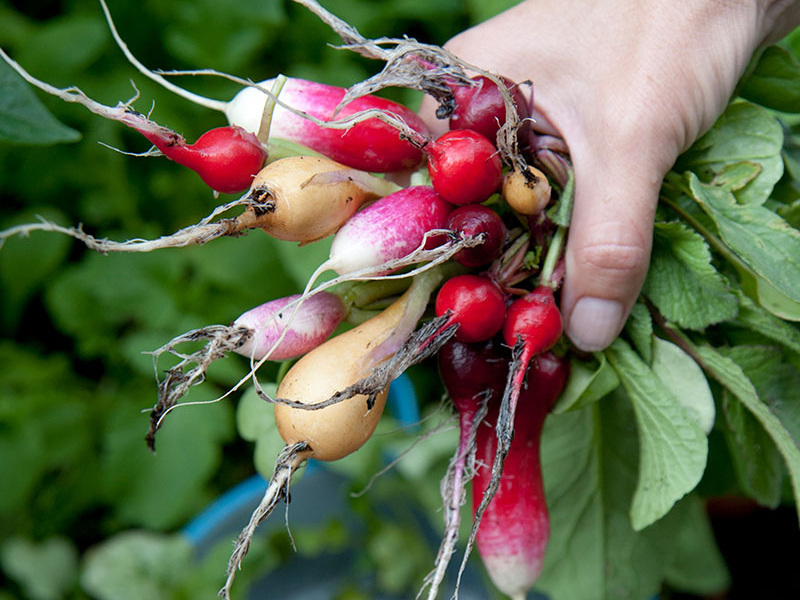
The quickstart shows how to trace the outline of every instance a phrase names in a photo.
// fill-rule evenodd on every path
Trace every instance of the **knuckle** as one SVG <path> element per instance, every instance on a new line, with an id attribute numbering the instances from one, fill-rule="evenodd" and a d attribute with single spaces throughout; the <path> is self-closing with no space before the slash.
<path id="1" fill-rule="evenodd" d="M 629 273 L 643 271 L 649 261 L 649 243 L 629 234 L 621 234 L 620 231 L 614 232 L 614 228 L 610 228 L 610 231 L 596 232 L 585 241 L 578 250 L 577 257 L 584 267 L 591 270 L 605 272 L 610 275 L 615 274 L 623 275 Z"/>

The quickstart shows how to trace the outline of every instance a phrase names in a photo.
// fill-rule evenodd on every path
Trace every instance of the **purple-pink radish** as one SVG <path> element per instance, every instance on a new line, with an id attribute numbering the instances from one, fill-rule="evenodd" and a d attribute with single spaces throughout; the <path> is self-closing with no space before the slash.
<path id="1" fill-rule="evenodd" d="M 469 129 L 480 133 L 491 141 L 495 141 L 498 130 L 506 122 L 506 105 L 502 94 L 496 83 L 487 77 L 480 75 L 472 78 L 472 85 L 449 84 L 454 96 L 455 105 L 449 121 L 450 130 Z M 501 78 L 509 91 L 520 119 L 525 119 L 529 117 L 528 102 L 519 86 L 506 78 Z"/>
<path id="2" fill-rule="evenodd" d="M 435 301 L 435 312 L 437 316 L 449 315 L 448 322 L 457 323 L 458 327 L 454 338 L 463 342 L 480 342 L 488 340 L 500 331 L 505 321 L 505 298 L 499 287 L 487 277 L 471 274 L 461 274 L 451 278 L 440 288 Z"/>
<path id="3" fill-rule="evenodd" d="M 395 127 L 376 118 L 364 120 L 347 129 L 331 128 L 320 125 L 277 104 L 274 109 L 270 131 L 270 136 L 299 143 L 350 167 L 372 172 L 389 172 L 416 168 L 422 163 L 424 156 L 420 148 L 403 138 Z M 324 121 L 343 118 L 365 110 L 377 109 L 398 117 L 423 138 L 429 135 L 426 125 L 413 111 L 398 103 L 372 95 L 360 97 L 344 105 L 338 113 L 333 113 L 347 92 L 344 88 L 288 77 L 278 97 L 282 103 Z M 257 132 L 261 122 L 261 118 L 268 96 L 255 87 L 247 87 L 239 92 L 223 109 L 229 122 L 252 132 Z M 274 79 L 258 84 L 262 88 L 271 89 Z"/>
<path id="4" fill-rule="evenodd" d="M 453 204 L 460 205 L 482 202 L 499 189 L 502 182 L 502 164 L 495 146 L 482 134 L 469 130 L 456 130 L 444 133 L 425 147 L 428 157 L 428 169 L 433 187 L 444 199 Z"/>
<path id="5" fill-rule="evenodd" d="M 284 360 L 299 357 L 318 346 L 330 336 L 346 316 L 347 310 L 340 297 L 332 293 L 323 291 L 301 299 L 299 294 L 281 298 L 265 303 L 245 312 L 233 322 L 231 328 L 244 327 L 252 331 L 252 336 L 234 350 L 238 354 L 255 359 Z"/>
<path id="6" fill-rule="evenodd" d="M 446 223 L 446 228 L 459 233 L 466 238 L 484 234 L 484 240 L 482 244 L 471 248 L 465 248 L 452 257 L 457 262 L 468 267 L 477 267 L 487 264 L 499 256 L 507 240 L 507 228 L 498 214 L 489 207 L 479 204 L 469 204 L 457 208 L 450 214 Z"/>
<path id="7" fill-rule="evenodd" d="M 439 372 L 446 389 L 458 413 L 459 421 L 459 442 L 442 485 L 442 493 L 444 501 L 444 531 L 434 569 L 426 578 L 425 584 L 429 586 L 427 598 L 431 600 L 437 597 L 437 592 L 455 548 L 458 537 L 460 520 L 460 509 L 465 500 L 465 488 L 474 467 L 475 451 L 475 437 L 489 402 L 499 400 L 505 382 L 508 359 L 508 354 L 497 341 L 491 340 L 482 343 L 470 344 L 451 339 L 438 352 Z"/>
<path id="8" fill-rule="evenodd" d="M 540 439 L 545 418 L 563 390 L 568 375 L 568 361 L 549 352 L 540 355 L 528 375 L 528 385 L 522 392 L 514 421 L 514 434 L 497 489 L 481 518 L 477 533 L 476 542 L 480 555 L 495 586 L 514 600 L 523 600 L 538 578 L 541 571 L 550 531 L 548 510 L 545 496 L 540 457 Z M 477 430 L 476 472 L 472 481 L 474 510 L 478 508 L 484 492 L 489 487 L 492 476 L 492 465 L 497 449 L 496 423 L 498 419 L 499 403 L 490 401 L 486 424 Z"/>

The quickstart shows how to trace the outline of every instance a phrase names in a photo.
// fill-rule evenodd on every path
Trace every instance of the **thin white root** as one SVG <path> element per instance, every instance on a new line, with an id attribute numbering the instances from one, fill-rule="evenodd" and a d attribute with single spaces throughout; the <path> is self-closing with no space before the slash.
<path id="1" fill-rule="evenodd" d="M 488 397 L 484 397 L 477 412 L 473 415 L 471 424 L 466 433 L 462 431 L 462 437 L 449 465 L 441 486 L 441 491 L 443 500 L 445 528 L 435 562 L 434 569 L 427 575 L 417 596 L 419 599 L 428 586 L 427 600 L 433 600 L 437 597 L 439 588 L 456 547 L 461 519 L 461 508 L 466 500 L 466 486 L 475 474 L 476 434 L 486 414 Z"/>
<path id="2" fill-rule="evenodd" d="M 252 337 L 253 331 L 245 327 L 232 327 L 220 325 L 214 325 L 191 331 L 175 338 L 160 348 L 151 352 L 155 370 L 158 358 L 166 352 L 182 359 L 179 363 L 168 370 L 164 379 L 158 382 L 158 400 L 151 411 L 151 423 L 145 439 L 151 451 L 155 449 L 155 436 L 165 416 L 189 390 L 193 386 L 201 384 L 205 379 L 205 374 L 212 363 L 239 347 Z M 181 353 L 176 350 L 178 345 L 203 340 L 208 341 L 201 349 L 190 354 Z M 195 364 L 191 369 L 187 366 L 191 364 Z"/>
<path id="3" fill-rule="evenodd" d="M 140 62 L 132 53 L 119 34 L 113 21 L 105 0 L 99 0 L 104 13 L 108 26 L 113 38 L 127 59 L 140 73 L 154 81 L 166 89 L 198 105 L 224 113 L 227 102 L 212 99 L 196 94 L 178 86 L 169 81 L 158 73 L 149 69 Z"/>
<path id="4" fill-rule="evenodd" d="M 285 447 L 278 457 L 267 489 L 264 496 L 258 506 L 252 514 L 250 520 L 240 534 L 235 543 L 234 550 L 230 558 L 227 570 L 227 579 L 219 594 L 225 600 L 230 600 L 230 592 L 237 571 L 241 570 L 241 563 L 248 551 L 257 527 L 271 514 L 280 500 L 288 500 L 289 495 L 288 491 L 291 477 L 295 470 L 305 462 L 307 453 L 310 449 L 308 443 L 301 442 L 290 446 Z"/>

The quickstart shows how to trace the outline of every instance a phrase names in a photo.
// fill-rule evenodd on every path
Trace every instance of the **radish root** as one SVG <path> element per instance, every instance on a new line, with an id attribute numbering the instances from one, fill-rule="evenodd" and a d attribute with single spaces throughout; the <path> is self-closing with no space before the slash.
<path id="1" fill-rule="evenodd" d="M 235 543 L 233 552 L 229 560 L 227 571 L 227 580 L 218 594 L 226 600 L 230 600 L 230 592 L 236 573 L 241 567 L 241 563 L 248 551 L 257 527 L 269 517 L 280 500 L 288 501 L 290 480 L 295 470 L 305 462 L 307 454 L 311 447 L 304 441 L 284 448 L 277 458 L 272 476 L 264 496 L 258 506 L 252 514 L 248 523 L 242 531 Z"/>

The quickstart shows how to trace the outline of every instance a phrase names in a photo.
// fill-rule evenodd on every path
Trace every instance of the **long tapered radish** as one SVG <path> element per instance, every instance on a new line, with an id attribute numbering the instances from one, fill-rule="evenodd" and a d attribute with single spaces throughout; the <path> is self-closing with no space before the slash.
<path id="1" fill-rule="evenodd" d="M 498 342 L 491 340 L 475 344 L 449 340 L 438 353 L 439 372 L 446 389 L 458 413 L 459 421 L 459 443 L 442 483 L 442 495 L 444 503 L 444 531 L 434 568 L 424 581 L 428 589 L 427 599 L 432 600 L 436 597 L 446 569 L 455 550 L 460 524 L 460 507 L 465 503 L 465 490 L 475 468 L 475 437 L 489 402 L 499 400 L 505 380 L 508 356 Z"/>
<path id="2" fill-rule="evenodd" d="M 299 359 L 286 374 L 279 385 L 273 402 L 277 429 L 287 446 L 276 462 L 275 469 L 264 497 L 236 542 L 228 567 L 227 581 L 219 594 L 228 600 L 235 575 L 248 549 L 256 528 L 272 511 L 279 500 L 286 496 L 291 474 L 309 458 L 327 461 L 337 460 L 359 449 L 374 432 L 385 404 L 389 384 L 371 389 L 368 393 L 352 395 L 340 402 L 325 404 L 329 398 L 363 380 L 378 367 L 399 352 L 412 334 L 427 305 L 431 291 L 440 283 L 440 277 L 432 271 L 415 278 L 410 288 L 397 300 L 378 315 L 322 344 Z"/>
<path id="3" fill-rule="evenodd" d="M 522 391 L 514 421 L 514 437 L 505 460 L 503 471 L 496 491 L 482 516 L 477 532 L 476 545 L 495 587 L 515 600 L 523 600 L 541 572 L 550 531 L 548 510 L 544 490 L 540 457 L 540 439 L 545 418 L 563 390 L 568 374 L 568 361 L 548 352 L 539 356 L 536 365 L 529 371 L 527 387 Z M 485 425 L 479 428 L 477 434 L 476 471 L 473 480 L 473 509 L 477 510 L 485 491 L 490 487 L 493 474 L 491 468 L 497 449 L 497 436 L 495 428 L 498 418 L 499 402 L 490 402 Z"/>

